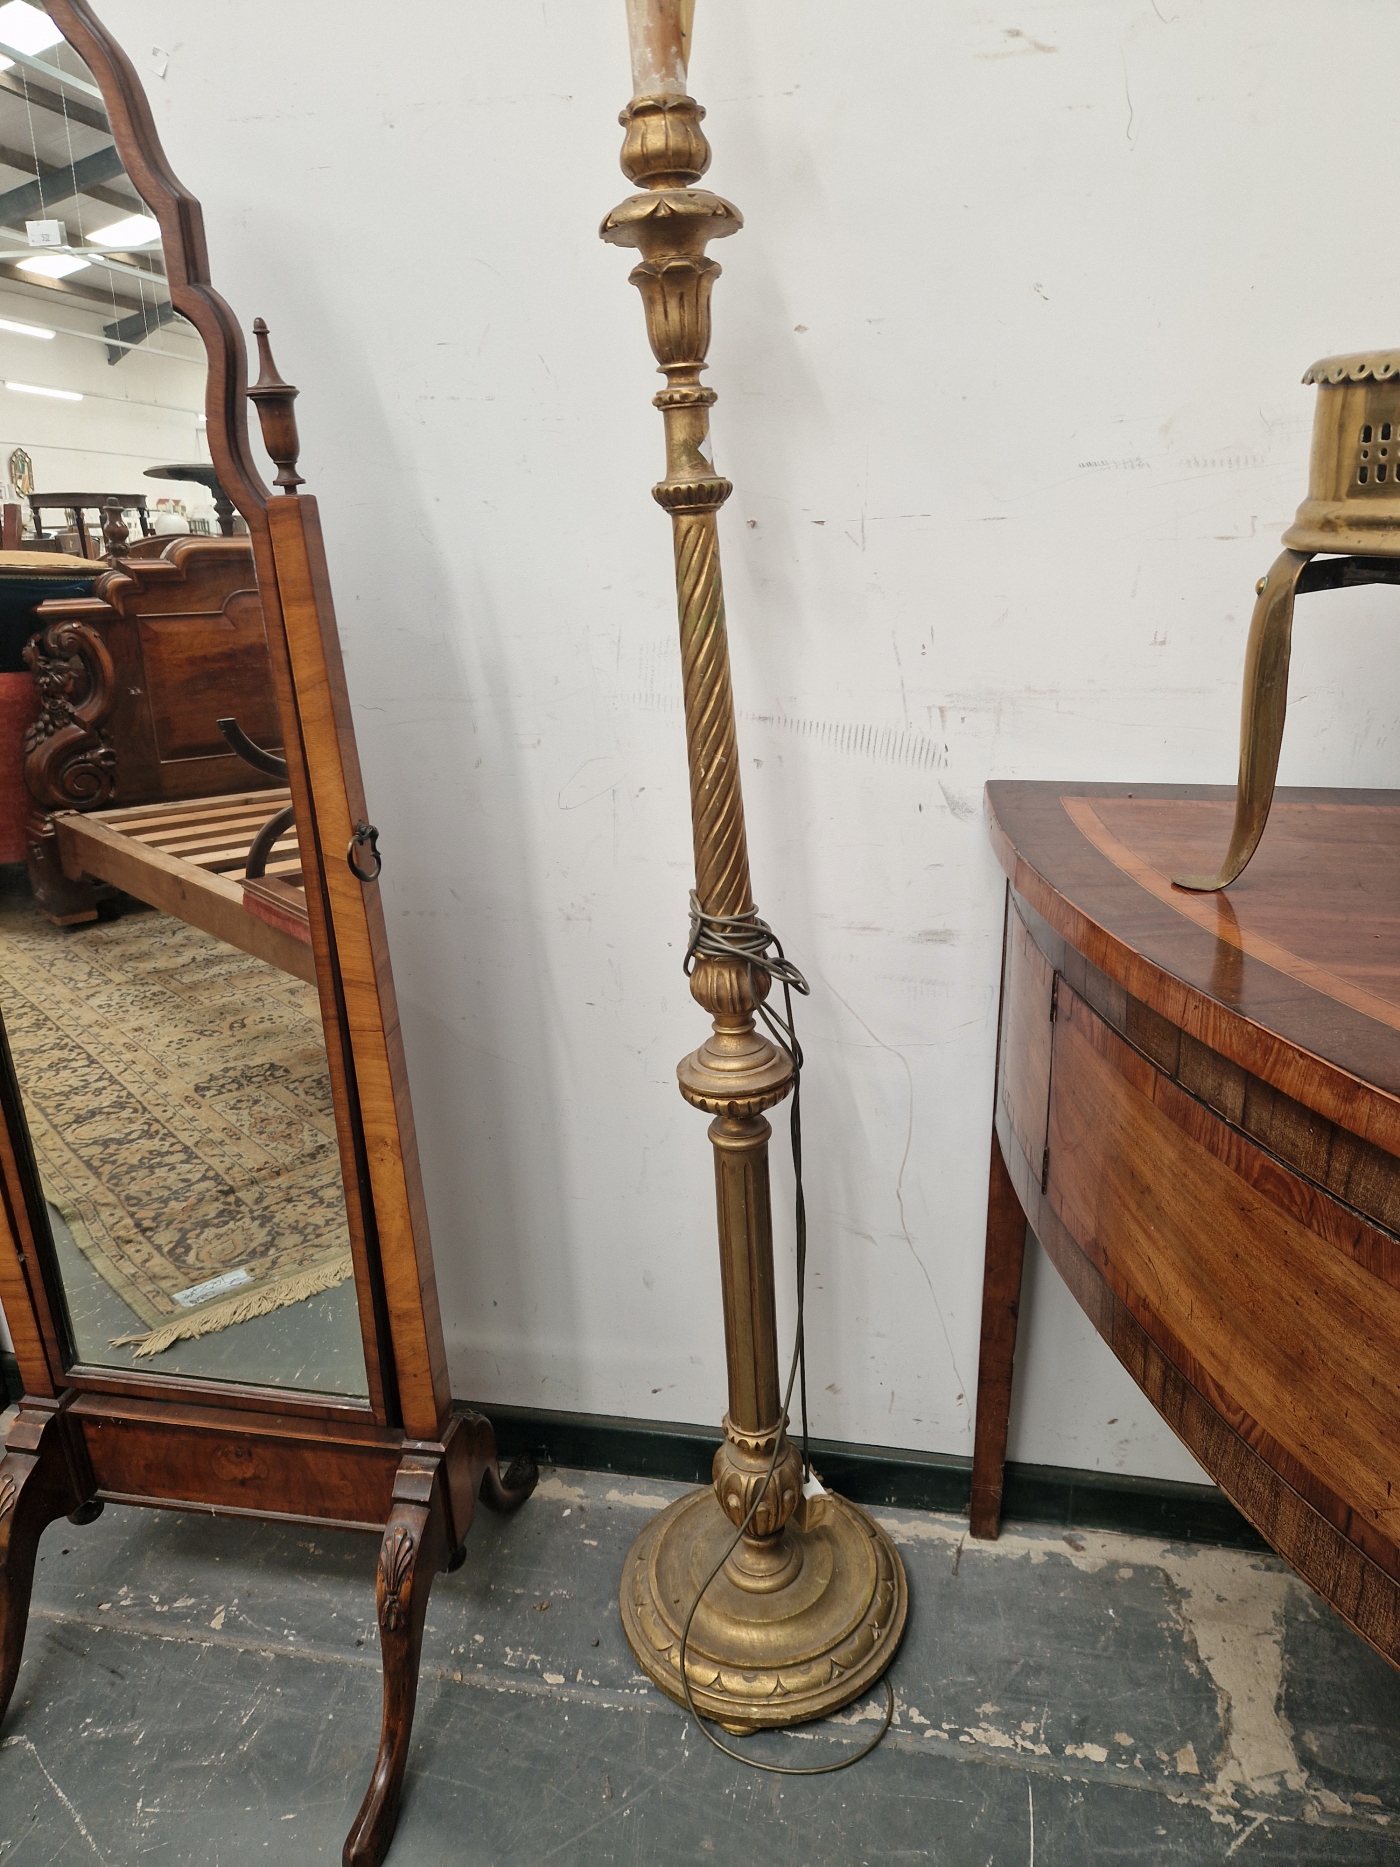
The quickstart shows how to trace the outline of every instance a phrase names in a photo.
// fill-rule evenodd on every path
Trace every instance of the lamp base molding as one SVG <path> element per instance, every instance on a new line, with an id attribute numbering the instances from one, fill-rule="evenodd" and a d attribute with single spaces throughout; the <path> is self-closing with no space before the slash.
<path id="1" fill-rule="evenodd" d="M 736 1735 L 797 1724 L 826 1716 L 860 1697 L 878 1681 L 896 1655 L 905 1626 L 909 1596 L 903 1565 L 891 1539 L 864 1511 L 828 1492 L 803 1502 L 779 1538 L 765 1539 L 770 1560 L 753 1561 L 765 1545 L 744 1543 L 710 1586 L 696 1612 L 687 1647 L 687 1672 L 695 1709 Z M 642 1671 L 670 1698 L 685 1703 L 679 1668 L 681 1637 L 691 1605 L 735 1534 L 711 1486 L 679 1499 L 647 1524 L 625 1560 L 620 1595 L 623 1628 Z"/>

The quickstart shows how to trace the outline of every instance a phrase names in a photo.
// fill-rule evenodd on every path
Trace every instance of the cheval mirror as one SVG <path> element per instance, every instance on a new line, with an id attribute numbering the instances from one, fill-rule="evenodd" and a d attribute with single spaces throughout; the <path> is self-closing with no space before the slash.
<path id="1" fill-rule="evenodd" d="M 89 1522 L 109 1503 L 196 1509 L 375 1532 L 381 1539 L 376 1593 L 385 1690 L 380 1753 L 343 1859 L 377 1864 L 391 1840 L 405 1767 L 428 1594 L 435 1573 L 460 1561 L 478 1495 L 497 1509 L 521 1503 L 535 1482 L 528 1459 L 500 1476 L 489 1422 L 452 1405 L 379 891 L 377 834 L 367 820 L 315 501 L 301 493 L 293 399 L 258 324 L 261 379 L 247 390 L 242 334 L 209 281 L 200 207 L 169 172 L 135 71 L 82 0 L 0 4 L 0 375 L 15 445 L 6 453 L 0 627 L 7 695 L 28 693 L 23 860 L 0 868 L 0 1284 L 24 1392 L 0 1462 L 0 1716 L 17 1680 L 39 1536 L 51 1521 Z M 262 482 L 249 450 L 247 398 L 256 403 L 280 494 Z"/>

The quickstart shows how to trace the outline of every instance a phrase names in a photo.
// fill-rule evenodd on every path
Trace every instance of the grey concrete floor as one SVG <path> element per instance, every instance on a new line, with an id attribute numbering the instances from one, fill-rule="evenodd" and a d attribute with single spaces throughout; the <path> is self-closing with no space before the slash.
<path id="1" fill-rule="evenodd" d="M 709 1749 L 690 1718 L 640 1677 L 620 1632 L 615 1593 L 623 1553 L 647 1517 L 683 1487 L 554 1469 L 515 1519 L 477 1518 L 464 1567 L 434 1587 L 409 1775 L 392 1864 L 771 1862 L 783 1867 L 928 1862 L 945 1867 L 1108 1867 L 1108 1863 L 1281 1863 L 1357 1867 L 1400 1860 L 1400 1680 L 1275 1559 L 1096 1533 L 1013 1527 L 992 1547 L 967 1541 L 965 1519 L 884 1511 L 911 1577 L 911 1624 L 894 1670 L 899 1720 L 880 1750 L 848 1772 L 805 1781 L 750 1772 Z M 43 1542 L 23 1669 L 0 1740 L 0 1864 L 101 1863 L 334 1862 L 369 1775 L 380 1714 L 371 1539 L 112 1507 L 92 1526 L 53 1525 Z M 823 1726 L 751 1741 L 764 1754 L 803 1765 L 836 1758 L 871 1729 L 875 1701 Z"/>

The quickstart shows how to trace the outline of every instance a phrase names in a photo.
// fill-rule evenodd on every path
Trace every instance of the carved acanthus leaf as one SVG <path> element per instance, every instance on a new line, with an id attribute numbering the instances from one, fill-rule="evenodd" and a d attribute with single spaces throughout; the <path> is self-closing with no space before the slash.
<path id="1" fill-rule="evenodd" d="M 628 276 L 643 298 L 649 340 L 658 363 L 664 368 L 704 365 L 711 334 L 710 303 L 713 286 L 722 269 L 717 262 L 702 256 L 680 255 L 640 263 Z"/>
<path id="2" fill-rule="evenodd" d="M 744 1524 L 762 1493 L 747 1531 L 754 1538 L 774 1537 L 794 1514 L 801 1492 L 801 1455 L 795 1444 L 786 1445 L 770 1478 L 768 1469 L 772 1454 L 772 1439 L 767 1439 L 767 1451 L 753 1452 L 737 1441 L 732 1427 L 726 1417 L 726 1438 L 717 1450 L 711 1468 L 721 1508 L 735 1526 Z"/>
<path id="3" fill-rule="evenodd" d="M 28 789 L 39 805 L 49 808 L 92 807 L 110 799 L 116 784 L 116 756 L 102 728 L 115 696 L 115 671 L 110 653 L 98 632 L 83 622 L 72 620 L 52 625 L 28 642 L 23 652 L 39 693 L 40 711 L 25 735 L 24 779 Z"/>

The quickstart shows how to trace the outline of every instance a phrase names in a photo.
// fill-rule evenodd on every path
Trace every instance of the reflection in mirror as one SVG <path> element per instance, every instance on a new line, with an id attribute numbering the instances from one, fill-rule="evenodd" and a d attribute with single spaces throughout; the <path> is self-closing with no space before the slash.
<path id="1" fill-rule="evenodd" d="M 335 1119 L 297 839 L 251 545 L 212 468 L 203 430 L 206 360 L 196 332 L 172 309 L 157 225 L 123 169 L 93 77 L 40 7 L 13 0 L 0 6 L 0 682 L 0 1015 L 27 1124 L 75 1361 L 82 1364 L 366 1396 L 367 1388 Z"/>
<path id="2" fill-rule="evenodd" d="M 157 537 L 247 530 L 218 489 L 204 436 L 204 356 L 195 331 L 171 306 L 157 225 L 123 170 L 97 85 L 46 14 L 24 0 L 7 0 L 0 8 L 0 340 L 0 477 L 4 480 L 5 544 L 94 560 L 129 541 L 150 552 Z"/>

